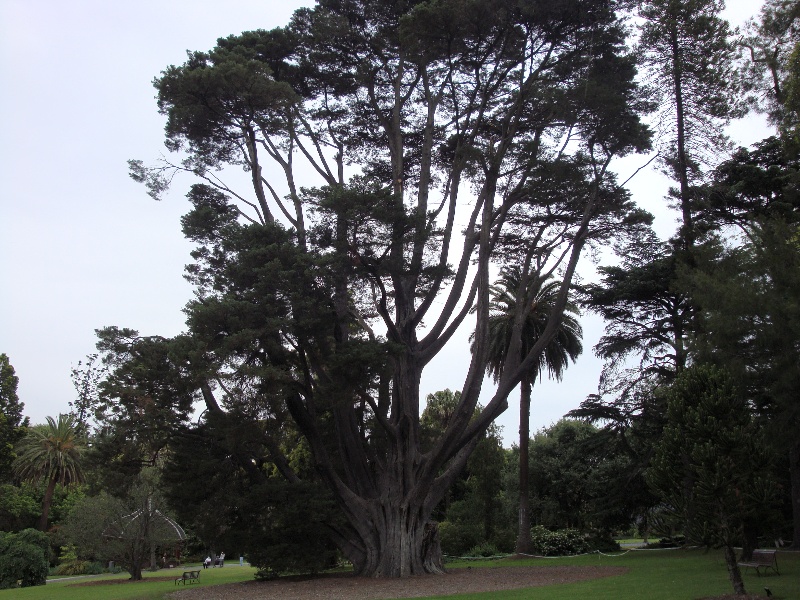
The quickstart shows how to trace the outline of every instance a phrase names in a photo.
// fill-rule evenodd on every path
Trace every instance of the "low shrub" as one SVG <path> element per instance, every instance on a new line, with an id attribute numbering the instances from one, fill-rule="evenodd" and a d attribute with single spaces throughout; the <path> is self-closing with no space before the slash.
<path id="1" fill-rule="evenodd" d="M 54 574 L 60 576 L 69 576 L 84 575 L 88 573 L 89 562 L 87 561 L 75 559 L 63 562 L 54 569 Z"/>
<path id="2" fill-rule="evenodd" d="M 591 549 L 585 537 L 580 531 L 572 529 L 566 529 L 555 531 L 550 531 L 542 526 L 536 526 L 531 529 L 531 548 L 533 553 L 544 556 L 559 556 L 581 554 L 589 552 Z"/>
<path id="3" fill-rule="evenodd" d="M 614 540 L 610 533 L 593 532 L 586 539 L 586 540 L 590 550 L 604 552 L 612 552 L 619 551 L 621 548 L 618 542 Z"/>
<path id="4" fill-rule="evenodd" d="M 473 523 L 444 521 L 439 524 L 439 533 L 441 542 L 442 552 L 447 555 L 454 556 L 464 556 L 469 554 L 470 549 L 480 544 L 482 540 L 482 532 L 479 524 Z"/>
<path id="5" fill-rule="evenodd" d="M 681 535 L 678 536 L 661 538 L 656 544 L 657 547 L 668 548 L 681 547 L 685 545 L 686 541 L 685 537 Z"/>
<path id="6" fill-rule="evenodd" d="M 497 556 L 499 553 L 498 549 L 492 544 L 487 542 L 483 542 L 471 548 L 467 553 L 468 556 L 473 557 L 488 557 Z"/>
<path id="7" fill-rule="evenodd" d="M 16 534 L 0 532 L 0 589 L 45 585 L 48 572 L 48 559 L 49 543 L 47 535 L 42 532 L 32 529 L 26 529 Z"/>

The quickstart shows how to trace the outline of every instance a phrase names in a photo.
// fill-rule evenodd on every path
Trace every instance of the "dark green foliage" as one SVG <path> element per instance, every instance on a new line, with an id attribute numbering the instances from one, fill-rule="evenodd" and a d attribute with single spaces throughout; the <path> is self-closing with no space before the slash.
<path id="1" fill-rule="evenodd" d="M 718 228 L 722 224 L 748 228 L 762 224 L 767 220 L 776 220 L 795 224 L 800 218 L 800 158 L 793 143 L 783 138 L 772 136 L 760 141 L 749 148 L 739 148 L 726 160 L 717 167 L 700 206 L 700 217 L 706 221 L 708 229 Z"/>
<path id="2" fill-rule="evenodd" d="M 329 491 L 315 479 L 307 456 L 308 448 L 300 436 L 287 430 L 284 434 L 289 467 L 293 473 L 304 476 L 306 481 L 287 481 L 278 474 L 265 445 L 263 425 L 223 413 L 208 415 L 200 425 L 181 432 L 172 439 L 163 477 L 165 493 L 180 519 L 191 527 L 207 548 L 217 551 L 229 549 L 245 556 L 265 577 L 290 572 L 313 573 L 330 566 L 336 555 L 330 538 L 337 526 L 338 512 Z"/>
<path id="3" fill-rule="evenodd" d="M 335 520 L 335 504 L 326 489 L 319 484 L 305 483 L 291 484 L 279 479 L 273 479 L 249 490 L 249 494 L 241 500 L 241 505 L 238 510 L 239 526 L 234 536 L 236 547 L 241 549 L 246 559 L 259 570 L 257 576 L 267 578 L 286 573 L 315 573 L 335 565 L 338 553 L 331 540 L 331 530 L 328 524 Z"/>
<path id="4" fill-rule="evenodd" d="M 0 532 L 0 589 L 45 585 L 48 572 L 48 558 L 49 544 L 47 535 L 34 529 L 26 529 L 16 534 Z"/>
<path id="5" fill-rule="evenodd" d="M 446 520 L 439 524 L 439 528 L 442 550 L 445 555 L 454 556 L 468 556 L 471 548 L 477 547 L 482 541 L 482 532 L 479 524 L 469 520 L 468 514 L 464 515 L 468 518 L 460 518 L 458 506 L 448 517 L 453 517 L 453 521 Z"/>
<path id="6" fill-rule="evenodd" d="M 434 513 L 435 518 L 440 519 L 440 534 L 443 551 L 450 555 L 468 555 L 473 547 L 488 545 L 510 551 L 510 526 L 502 516 L 502 476 L 505 466 L 507 453 L 502 447 L 499 428 L 492 426 L 479 440 L 463 474 L 453 485 Z M 422 443 L 424 449 L 431 447 L 433 442 L 446 428 L 460 398 L 460 393 L 447 389 L 427 395 L 427 404 L 420 419 Z"/>
<path id="7" fill-rule="evenodd" d="M 649 464 L 653 445 L 658 439 L 664 424 L 666 409 L 660 387 L 668 384 L 685 365 L 689 356 L 689 340 L 692 333 L 695 310 L 688 294 L 676 286 L 675 282 L 683 260 L 673 244 L 660 242 L 652 231 L 639 240 L 620 245 L 617 250 L 623 258 L 620 266 L 600 267 L 601 283 L 587 285 L 584 289 L 583 304 L 606 319 L 605 333 L 593 350 L 604 362 L 597 393 L 586 398 L 578 408 L 569 412 L 568 417 L 587 419 L 601 427 L 597 443 L 616 456 L 618 470 L 609 472 L 610 481 L 605 498 L 609 505 L 626 506 L 628 511 L 642 520 L 646 531 L 646 514 L 658 500 L 648 490 L 642 475 Z"/>
<path id="8" fill-rule="evenodd" d="M 531 553 L 543 556 L 558 556 L 582 554 L 589 552 L 591 548 L 584 535 L 581 531 L 574 529 L 564 529 L 551 531 L 542 526 L 537 526 L 532 528 L 531 533 Z"/>
<path id="9" fill-rule="evenodd" d="M 11 480 L 12 472 L 12 464 L 16 456 L 14 447 L 24 435 L 30 421 L 26 416 L 23 420 L 22 413 L 25 404 L 20 402 L 17 393 L 18 379 L 7 355 L 3 353 L 0 357 L 0 484 Z"/>
<path id="10" fill-rule="evenodd" d="M 800 248 L 798 244 L 800 181 L 796 142 L 787 137 L 764 139 L 750 150 L 740 149 L 717 169 L 714 180 L 708 187 L 704 218 L 717 226 L 735 226 L 734 230 L 747 233 L 737 244 L 728 236 L 709 242 L 698 255 L 697 268 L 685 274 L 683 284 L 704 308 L 705 328 L 696 335 L 693 351 L 700 360 L 726 366 L 738 375 L 742 386 L 753 403 L 756 416 L 768 433 L 768 442 L 775 452 L 787 457 L 791 508 L 794 527 L 788 538 L 800 541 L 800 445 L 796 433 L 800 425 L 800 404 L 796 401 L 800 374 L 800 274 Z M 756 540 L 752 534 L 748 546 L 752 547 Z"/>
<path id="11" fill-rule="evenodd" d="M 767 523 L 774 515 L 777 490 L 771 476 L 773 457 L 768 449 L 765 437 L 754 421 L 748 403 L 730 375 L 721 369 L 701 365 L 689 368 L 678 377 L 668 392 L 668 420 L 647 476 L 648 482 L 663 500 L 665 506 L 676 517 L 689 541 L 724 548 L 730 576 L 736 593 L 743 593 L 744 589 L 735 558 L 731 560 L 734 545 L 742 543 L 745 526 L 750 522 Z"/>
<path id="12" fill-rule="evenodd" d="M 600 431 L 590 424 L 575 420 L 563 419 L 556 424 L 537 433 L 532 441 L 530 451 L 531 473 L 531 511 L 533 523 L 552 529 L 574 528 L 583 531 L 611 531 L 628 526 L 634 518 L 636 505 L 621 489 L 626 487 L 625 474 L 630 471 L 629 458 Z"/>
<path id="13" fill-rule="evenodd" d="M 641 4 L 640 14 L 643 18 L 639 43 L 647 79 L 658 105 L 662 131 L 660 161 L 665 170 L 680 186 L 670 191 L 670 196 L 677 202 L 682 214 L 682 227 L 678 235 L 681 249 L 690 250 L 696 238 L 693 221 L 695 194 L 694 186 L 702 176 L 704 167 L 715 164 L 719 152 L 725 152 L 728 141 L 723 129 L 729 120 L 742 114 L 738 80 L 734 73 L 735 55 L 730 25 L 719 16 L 725 4 L 720 0 L 650 0 Z"/>
<path id="14" fill-rule="evenodd" d="M 18 531 L 35 526 L 41 511 L 41 502 L 42 494 L 38 493 L 37 488 L 29 483 L 18 486 L 3 483 L 0 487 L 0 531 Z"/>
<path id="15" fill-rule="evenodd" d="M 774 501 L 776 491 L 770 477 L 773 457 L 767 450 L 766 440 L 754 421 L 748 404 L 730 376 L 722 370 L 706 366 L 694 366 L 679 377 L 668 392 L 668 421 L 647 476 L 648 481 L 665 501 L 682 519 L 689 541 L 716 545 L 733 544 L 740 540 L 743 521 L 753 513 L 767 516 Z"/>
<path id="16" fill-rule="evenodd" d="M 487 542 L 483 542 L 471 548 L 467 551 L 466 555 L 472 557 L 490 557 L 497 556 L 499 553 L 498 549 L 492 544 Z"/>

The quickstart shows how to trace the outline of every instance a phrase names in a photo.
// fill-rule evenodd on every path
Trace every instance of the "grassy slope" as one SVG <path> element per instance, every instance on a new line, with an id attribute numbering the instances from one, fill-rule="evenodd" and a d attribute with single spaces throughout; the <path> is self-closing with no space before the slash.
<path id="1" fill-rule="evenodd" d="M 498 566 L 527 565 L 603 565 L 628 567 L 631 571 L 626 575 L 579 583 L 510 591 L 457 596 L 459 600 L 571 600 L 578 598 L 591 598 L 595 600 L 694 600 L 702 597 L 732 593 L 721 552 L 685 551 L 638 551 L 619 557 L 594 556 L 554 559 L 505 560 L 482 563 L 470 562 L 469 566 L 491 568 Z M 33 588 L 0 591 L 0 600 L 162 600 L 166 594 L 177 589 L 172 581 L 100 586 L 68 587 L 66 582 L 56 582 Z M 800 553 L 779 553 L 778 562 L 781 576 L 758 577 L 753 570 L 745 574 L 745 582 L 749 593 L 762 595 L 764 586 L 768 586 L 777 600 L 800 599 Z M 201 573 L 199 585 L 211 585 L 251 579 L 255 570 L 232 565 L 223 569 L 208 569 Z M 181 570 L 158 571 L 154 576 L 180 575 Z M 452 563 L 451 567 L 464 566 L 468 563 Z"/>

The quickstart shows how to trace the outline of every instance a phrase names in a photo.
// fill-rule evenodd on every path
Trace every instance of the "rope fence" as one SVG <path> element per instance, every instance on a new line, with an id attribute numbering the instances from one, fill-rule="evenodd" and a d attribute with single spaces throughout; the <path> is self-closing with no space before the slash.
<path id="1" fill-rule="evenodd" d="M 599 555 L 612 558 L 616 558 L 624 556 L 631 552 L 642 551 L 646 552 L 651 551 L 660 551 L 697 549 L 701 546 L 676 546 L 674 547 L 644 548 L 629 548 L 618 554 L 610 554 L 597 550 L 585 553 L 554 556 L 550 556 L 522 553 L 506 554 L 502 554 L 490 556 L 460 556 L 444 555 L 445 559 L 452 561 L 456 560 L 467 561 L 492 560 L 497 560 L 514 557 L 522 557 L 542 559 L 558 559 L 584 556 Z"/>

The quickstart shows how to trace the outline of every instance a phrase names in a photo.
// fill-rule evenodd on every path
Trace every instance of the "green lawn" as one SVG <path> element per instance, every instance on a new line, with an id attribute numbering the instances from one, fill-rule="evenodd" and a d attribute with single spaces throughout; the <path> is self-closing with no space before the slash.
<path id="1" fill-rule="evenodd" d="M 553 586 L 531 590 L 518 590 L 485 594 L 467 594 L 459 596 L 459 600 L 489 600 L 489 598 L 503 600 L 573 600 L 577 598 L 590 598 L 594 600 L 634 600 L 644 598 L 651 600 L 693 600 L 704 597 L 733 593 L 721 551 L 644 550 L 630 552 L 618 557 L 596 555 L 572 558 L 540 559 L 517 561 L 505 560 L 486 563 L 487 567 L 514 565 L 595 565 L 628 567 L 631 571 L 626 575 L 578 583 Z M 764 586 L 768 586 L 777 600 L 800 600 L 800 553 L 778 553 L 778 565 L 781 575 L 758 576 L 751 570 L 743 575 L 748 593 L 765 595 Z M 451 566 L 461 566 L 458 562 Z"/>
<path id="2" fill-rule="evenodd" d="M 459 600 L 573 600 L 577 598 L 590 598 L 594 600 L 690 600 L 732 592 L 721 552 L 669 550 L 659 551 L 633 551 L 619 557 L 596 556 L 550 559 L 501 560 L 478 562 L 451 563 L 449 567 L 467 566 L 486 568 L 517 565 L 603 565 L 628 567 L 630 571 L 625 575 L 579 583 L 559 585 L 523 590 L 457 596 Z M 100 585 L 84 587 L 69 587 L 69 582 L 52 582 L 45 586 L 16 590 L 0 591 L 0 600 L 160 600 L 176 589 L 173 581 L 129 583 L 121 585 Z M 745 574 L 745 582 L 749 593 L 765 595 L 764 586 L 769 586 L 776 600 L 800 600 L 800 553 L 781 552 L 778 556 L 778 564 L 781 574 L 758 577 L 752 570 Z M 255 569 L 231 565 L 221 569 L 202 570 L 199 586 L 205 586 L 251 579 Z M 146 577 L 180 576 L 181 569 L 148 573 Z M 117 578 L 121 576 L 103 576 L 103 579 Z"/>
<path id="3" fill-rule="evenodd" d="M 144 573 L 145 581 L 134 583 L 82 586 L 77 586 L 73 584 L 88 581 L 127 579 L 128 575 L 124 572 L 116 575 L 107 575 L 50 582 L 45 586 L 11 590 L 0 590 L 0 600 L 155 600 L 162 600 L 167 593 L 183 588 L 182 584 L 176 587 L 174 578 L 179 577 L 184 570 L 201 569 L 199 583 L 191 584 L 192 587 L 215 585 L 253 579 L 255 568 L 243 567 L 234 564 L 219 568 L 203 569 L 199 566 L 171 569 L 165 569 L 152 573 L 148 572 Z M 148 579 L 170 577 L 169 581 L 147 581 Z"/>

